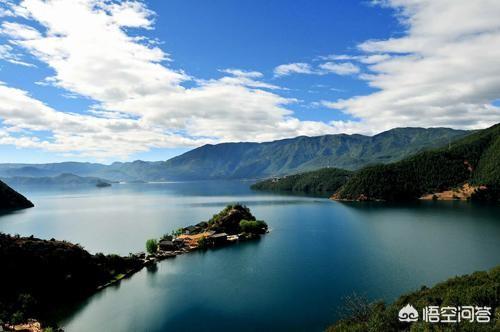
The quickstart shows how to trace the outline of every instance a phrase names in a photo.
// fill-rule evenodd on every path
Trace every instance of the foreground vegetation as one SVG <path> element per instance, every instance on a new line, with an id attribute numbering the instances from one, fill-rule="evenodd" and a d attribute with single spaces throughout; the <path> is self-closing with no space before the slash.
<path id="1" fill-rule="evenodd" d="M 31 237 L 12 236 L 0 233 L 0 257 L 1 267 L 0 300 L 0 321 L 16 324 L 25 322 L 30 318 L 38 319 L 45 325 L 55 323 L 51 321 L 54 308 L 62 308 L 95 292 L 98 287 L 113 281 L 122 276 L 142 268 L 142 261 L 135 256 L 125 257 L 114 255 L 90 254 L 80 246 L 64 241 L 57 241 L 53 239 L 49 241 Z"/>
<path id="2" fill-rule="evenodd" d="M 358 200 L 362 199 L 371 200 L 405 200 L 418 198 L 423 195 L 458 187 L 467 182 L 473 185 L 485 186 L 470 198 L 475 199 L 490 199 L 495 200 L 499 199 L 500 177 L 500 123 L 490 128 L 476 132 L 445 147 L 420 153 L 392 164 L 371 166 L 363 169 L 356 173 L 333 197 L 337 199 Z"/>
<path id="3" fill-rule="evenodd" d="M 429 288 L 424 286 L 421 290 L 404 295 L 391 304 L 387 305 L 382 302 L 368 303 L 357 296 L 351 297 L 347 300 L 343 310 L 348 315 L 327 329 L 328 332 L 340 332 L 349 331 L 360 332 L 371 331 L 375 332 L 410 331 L 500 331 L 500 266 L 486 272 L 476 272 L 472 274 L 453 278 Z M 491 323 L 471 323 L 466 321 L 458 323 L 427 323 L 422 321 L 422 311 L 424 307 L 433 305 L 442 307 L 449 306 L 470 306 L 491 307 Z M 420 319 L 414 323 L 399 322 L 398 317 L 399 310 L 408 304 L 412 304 L 420 315 Z"/>
<path id="4" fill-rule="evenodd" d="M 317 194 L 331 194 L 344 185 L 353 173 L 352 171 L 335 168 L 325 168 L 319 170 L 286 176 L 278 178 L 269 179 L 255 183 L 255 184 L 250 187 L 255 190 L 295 192 Z"/>

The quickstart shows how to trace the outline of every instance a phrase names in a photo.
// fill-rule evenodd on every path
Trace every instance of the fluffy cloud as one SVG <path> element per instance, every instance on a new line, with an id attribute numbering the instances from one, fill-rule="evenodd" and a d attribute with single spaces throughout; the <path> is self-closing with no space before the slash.
<path id="1" fill-rule="evenodd" d="M 0 85 L 0 92 L 6 99 L 0 98 L 0 118 L 3 122 L 2 142 L 13 142 L 23 147 L 26 143 L 52 151 L 100 157 L 122 156 L 156 147 L 194 146 L 209 142 L 244 140 L 264 140 L 309 133 L 319 134 L 334 131 L 333 127 L 321 122 L 304 122 L 297 120 L 286 106 L 296 101 L 271 92 L 283 88 L 262 81 L 262 73 L 231 69 L 222 70 L 223 78 L 200 80 L 167 65 L 170 56 L 144 36 L 129 36 L 127 28 L 152 29 L 154 15 L 142 2 L 134 1 L 119 2 L 95 0 L 68 1 L 64 0 L 25 0 L 17 4 L 10 4 L 9 11 L 24 18 L 23 23 L 6 20 L 0 25 L 0 33 L 9 38 L 10 44 L 29 53 L 54 70 L 54 75 L 39 83 L 64 89 L 67 96 L 82 96 L 94 101 L 96 105 L 82 114 L 74 114 L 55 110 L 30 96 L 24 91 L 4 85 Z M 46 139 L 41 139 L 37 131 L 49 132 Z M 187 88 L 182 84 L 189 81 L 192 88 Z"/>
<path id="2" fill-rule="evenodd" d="M 109 117 L 100 117 L 71 113 L 59 112 L 28 95 L 25 91 L 0 84 L 0 118 L 4 120 L 2 124 L 4 129 L 0 130 L 0 144 L 14 144 L 19 147 L 41 148 L 50 151 L 71 155 L 81 153 L 99 158 L 107 158 L 111 154 L 118 157 L 125 157 L 134 152 L 145 151 L 153 147 L 186 146 L 200 143 L 178 135 L 169 135 L 159 128 L 149 125 L 143 121 L 125 118 Z M 37 134 L 50 130 L 50 136 L 44 139 L 39 138 Z"/>
<path id="3" fill-rule="evenodd" d="M 383 40 L 373 40 L 362 43 L 358 48 L 364 53 L 359 60 L 367 65 L 370 72 L 361 76 L 377 91 L 371 94 L 333 102 L 323 102 L 326 106 L 341 110 L 362 121 L 355 126 L 378 131 L 397 126 L 449 126 L 467 128 L 481 128 L 500 122 L 500 109 L 492 104 L 500 95 L 500 12 L 500 2 L 493 0 L 459 1 L 449 0 L 387 0 L 379 3 L 396 9 L 402 23 L 407 26 L 406 34 L 402 37 Z"/>
<path id="4" fill-rule="evenodd" d="M 290 63 L 288 64 L 284 64 L 277 66 L 274 70 L 275 77 L 276 76 L 286 76 L 292 74 L 312 74 L 313 72 L 312 66 L 306 63 Z"/>

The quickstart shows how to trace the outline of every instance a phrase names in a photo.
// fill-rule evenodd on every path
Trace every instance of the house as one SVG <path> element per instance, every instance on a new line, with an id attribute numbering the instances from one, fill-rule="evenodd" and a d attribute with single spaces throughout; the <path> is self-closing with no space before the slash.
<path id="1" fill-rule="evenodd" d="M 161 240 L 158 245 L 160 250 L 165 251 L 173 251 L 177 249 L 178 248 L 174 245 L 173 241 L 165 240 Z"/>
<path id="2" fill-rule="evenodd" d="M 208 238 L 212 245 L 215 246 L 219 246 L 227 243 L 227 239 L 228 235 L 225 233 L 218 233 L 212 235 Z"/>
<path id="3" fill-rule="evenodd" d="M 185 243 L 185 240 L 182 238 L 176 238 L 173 240 L 173 244 L 174 244 L 176 248 L 180 248 L 184 247 Z"/>
<path id="4" fill-rule="evenodd" d="M 193 226 L 188 226 L 183 229 L 183 233 L 187 235 L 195 234 L 200 232 L 201 229 L 199 227 Z"/>
<path id="5" fill-rule="evenodd" d="M 201 229 L 206 229 L 208 227 L 208 223 L 204 221 L 201 222 L 195 225 L 197 227 Z"/>

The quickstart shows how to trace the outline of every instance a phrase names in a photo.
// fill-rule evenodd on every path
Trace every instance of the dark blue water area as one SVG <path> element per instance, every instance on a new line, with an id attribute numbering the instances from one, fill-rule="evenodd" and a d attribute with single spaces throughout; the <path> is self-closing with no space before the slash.
<path id="1" fill-rule="evenodd" d="M 82 244 L 88 251 L 125 254 L 142 250 L 146 239 L 159 236 L 173 229 L 205 220 L 229 203 L 240 202 L 249 206 L 255 216 L 268 222 L 271 231 L 260 240 L 203 252 L 190 253 L 159 263 L 155 271 L 143 270 L 115 286 L 105 289 L 86 300 L 61 318 L 61 325 L 69 331 L 320 331 L 339 318 L 338 311 L 344 297 L 354 292 L 373 300 L 380 299 L 391 301 L 403 293 L 418 289 L 423 285 L 429 286 L 453 276 L 491 268 L 500 263 L 500 206 L 478 205 L 466 202 L 419 202 L 408 204 L 366 203 L 340 203 L 321 198 L 251 192 L 248 182 L 226 181 L 200 182 L 114 185 L 110 188 L 24 188 L 23 192 L 35 202 L 35 208 L 0 216 L 0 231 L 49 238 L 63 239 Z"/>

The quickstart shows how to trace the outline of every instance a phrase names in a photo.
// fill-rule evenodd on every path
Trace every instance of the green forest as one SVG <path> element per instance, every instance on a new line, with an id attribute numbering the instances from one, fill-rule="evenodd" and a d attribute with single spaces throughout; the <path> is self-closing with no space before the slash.
<path id="1" fill-rule="evenodd" d="M 330 194 L 345 184 L 353 173 L 352 171 L 335 168 L 325 168 L 314 171 L 308 172 L 260 181 L 250 187 L 255 190 L 276 191 L 284 191 L 308 193 Z"/>
<path id="2" fill-rule="evenodd" d="M 425 151 L 391 164 L 370 166 L 360 170 L 335 193 L 335 198 L 340 199 L 355 200 L 361 197 L 371 200 L 403 200 L 420 198 L 423 194 L 436 192 L 456 187 L 468 182 L 474 185 L 485 185 L 487 189 L 482 190 L 473 195 L 472 199 L 498 199 L 500 180 L 500 123 L 487 129 L 479 131 L 439 149 Z"/>
<path id="3" fill-rule="evenodd" d="M 0 321 L 9 322 L 14 324 L 24 322 L 29 318 L 37 318 L 45 325 L 53 325 L 52 317 L 56 308 L 60 309 L 73 304 L 96 291 L 98 287 L 110 282 L 123 275 L 142 268 L 142 261 L 135 256 L 123 257 L 117 255 L 91 254 L 78 245 L 63 241 L 38 239 L 32 236 L 28 237 L 13 236 L 0 233 L 0 261 L 2 265 L 2 281 L 0 285 Z"/>

